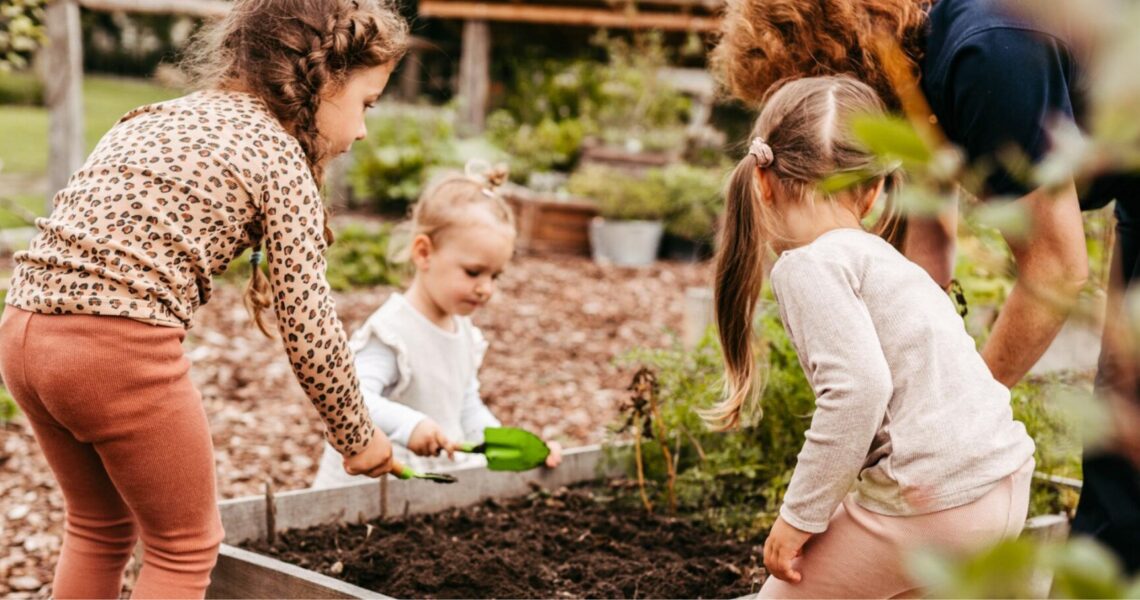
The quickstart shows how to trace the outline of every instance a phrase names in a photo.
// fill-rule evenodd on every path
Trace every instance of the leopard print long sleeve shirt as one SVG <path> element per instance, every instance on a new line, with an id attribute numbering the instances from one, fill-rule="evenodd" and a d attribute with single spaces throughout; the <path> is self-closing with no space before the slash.
<path id="1" fill-rule="evenodd" d="M 353 362 L 324 274 L 323 211 L 319 192 L 300 146 L 257 97 L 238 92 L 209 90 L 128 112 L 103 138 L 82 167 L 56 196 L 51 217 L 37 221 L 40 231 L 28 250 L 19 253 L 6 304 L 37 313 L 104 315 L 130 318 L 155 325 L 190 328 L 192 313 L 211 297 L 212 277 L 225 271 L 229 263 L 257 241 L 263 240 L 278 328 L 298 381 L 325 421 L 330 443 L 347 456 L 357 454 L 373 437 L 373 425 L 363 405 Z"/>

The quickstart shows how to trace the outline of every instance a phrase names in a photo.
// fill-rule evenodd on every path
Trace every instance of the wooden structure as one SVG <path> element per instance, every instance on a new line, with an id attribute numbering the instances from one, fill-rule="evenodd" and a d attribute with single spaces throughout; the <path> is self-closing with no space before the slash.
<path id="1" fill-rule="evenodd" d="M 504 196 L 515 212 L 518 235 L 516 243 L 518 251 L 529 254 L 567 254 L 588 256 L 590 252 L 589 222 L 600 213 L 597 205 L 590 200 L 573 198 L 565 199 L 537 194 L 521 188 L 504 191 Z"/>
<path id="2" fill-rule="evenodd" d="M 483 131 L 490 79 L 489 71 L 491 46 L 490 22 L 504 22 L 620 29 L 653 29 L 667 31 L 688 31 L 710 33 L 720 28 L 719 12 L 724 0 L 652 0 L 591 3 L 591 0 L 564 0 L 559 4 L 553 2 L 454 0 L 419 0 L 419 17 L 464 20 L 463 41 L 457 90 L 460 108 L 460 122 L 465 124 L 467 134 Z"/>
<path id="3" fill-rule="evenodd" d="M 527 494 L 537 486 L 549 489 L 591 480 L 614 473 L 605 471 L 604 452 L 597 445 L 566 450 L 558 469 L 541 469 L 520 473 L 492 472 L 480 467 L 470 467 L 450 472 L 460 480 L 455 485 L 442 485 L 420 480 L 373 480 L 341 487 L 319 490 L 299 490 L 264 496 L 255 496 L 220 502 L 220 508 L 226 536 L 206 594 L 210 598 L 385 598 L 381 593 L 368 590 L 296 566 L 235 547 L 244 541 L 267 538 L 271 525 L 274 532 L 307 527 L 333 522 L 370 520 L 382 516 L 435 512 L 475 504 L 487 498 L 503 498 Z"/>

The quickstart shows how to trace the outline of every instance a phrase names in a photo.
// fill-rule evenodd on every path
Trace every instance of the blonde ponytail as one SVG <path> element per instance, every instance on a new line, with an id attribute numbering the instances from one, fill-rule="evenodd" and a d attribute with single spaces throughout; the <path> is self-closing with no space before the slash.
<path id="1" fill-rule="evenodd" d="M 721 431 L 737 427 L 741 421 L 741 414 L 755 402 L 759 389 L 756 380 L 756 370 L 752 340 L 755 309 L 763 281 L 762 260 L 767 245 L 758 202 L 756 177 L 762 158 L 751 151 L 738 165 L 732 175 L 726 191 L 725 225 L 717 253 L 714 295 L 715 316 L 726 370 L 725 399 L 707 411 L 702 411 L 701 416 L 710 427 Z"/>

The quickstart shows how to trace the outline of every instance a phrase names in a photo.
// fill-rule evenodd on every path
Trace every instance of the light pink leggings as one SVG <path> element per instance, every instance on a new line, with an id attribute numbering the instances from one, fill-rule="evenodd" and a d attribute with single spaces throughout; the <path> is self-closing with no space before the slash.
<path id="1" fill-rule="evenodd" d="M 877 598 L 920 597 L 923 591 L 906 575 L 905 559 L 909 552 L 919 547 L 933 547 L 954 552 L 969 552 L 1020 534 L 1028 513 L 1029 489 L 1035 462 L 1031 459 L 1015 473 L 1005 478 L 978 500 L 962 506 L 927 514 L 905 517 L 886 516 L 863 509 L 849 495 L 834 513 L 825 532 L 810 539 L 793 566 L 802 573 L 802 580 L 795 585 L 769 576 L 759 593 L 759 598 Z"/>
<path id="2" fill-rule="evenodd" d="M 66 531 L 52 587 L 56 598 L 118 598 L 124 569 L 140 534 L 144 544 L 143 564 L 133 597 L 202 598 L 224 534 L 215 497 L 216 485 L 211 437 L 201 397 L 188 376 L 189 363 L 182 350 L 183 329 L 153 326 L 125 318 L 102 316 L 33 314 L 8 305 L 0 322 L 0 369 L 6 386 L 22 409 L 62 490 L 66 507 Z"/>

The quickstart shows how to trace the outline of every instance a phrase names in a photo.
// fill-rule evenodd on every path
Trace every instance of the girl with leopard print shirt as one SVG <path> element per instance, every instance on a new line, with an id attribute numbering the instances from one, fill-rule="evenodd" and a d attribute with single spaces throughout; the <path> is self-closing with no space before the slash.
<path id="1" fill-rule="evenodd" d="M 380 476 L 392 468 L 391 445 L 383 432 L 376 431 L 364 407 L 350 351 L 326 283 L 323 252 L 332 239 L 318 188 L 327 162 L 364 136 L 364 111 L 377 100 L 408 43 L 407 25 L 383 0 L 237 0 L 225 20 L 199 39 L 191 63 L 204 90 L 130 112 L 109 131 L 55 199 L 52 216 L 39 221 L 40 232 L 27 251 L 19 253 L 0 328 L 0 373 L 32 427 L 65 496 L 67 529 L 53 583 L 55 597 L 119 597 L 123 570 L 140 535 L 145 545 L 143 566 L 133 592 L 141 597 L 203 597 L 223 534 L 218 510 L 211 438 L 201 398 L 188 375 L 189 364 L 181 346 L 194 311 L 211 297 L 211 279 L 249 247 L 255 266 L 264 258 L 269 274 L 256 267 L 245 300 L 262 332 L 261 310 L 273 305 L 279 332 L 297 379 L 327 425 L 327 436 L 350 473 Z"/>

